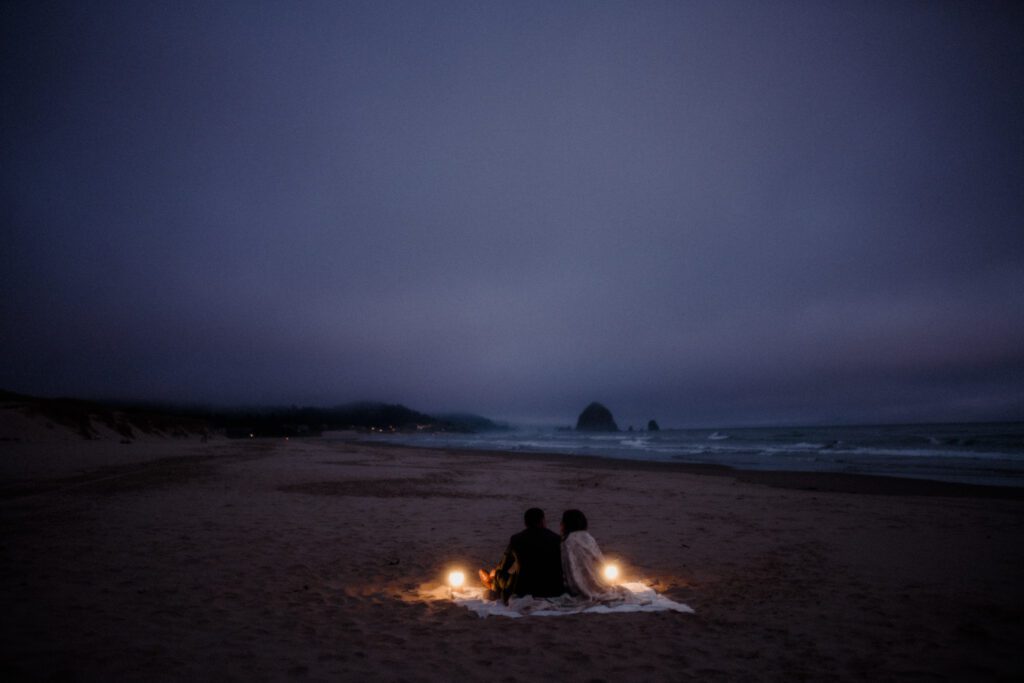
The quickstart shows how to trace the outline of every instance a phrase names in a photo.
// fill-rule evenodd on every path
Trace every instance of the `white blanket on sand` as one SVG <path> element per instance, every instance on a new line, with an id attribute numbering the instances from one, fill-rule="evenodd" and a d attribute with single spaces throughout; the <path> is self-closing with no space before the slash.
<path id="1" fill-rule="evenodd" d="M 674 611 L 684 613 L 694 613 L 690 606 L 675 602 L 661 595 L 643 583 L 633 582 L 620 584 L 624 590 L 615 599 L 591 600 L 564 595 L 556 598 L 512 598 L 506 606 L 500 601 L 485 600 L 483 587 L 466 587 L 453 590 L 445 587 L 438 588 L 433 599 L 449 599 L 482 617 L 497 616 L 516 618 L 527 616 L 559 616 L 583 613 L 605 614 L 610 613 Z"/>

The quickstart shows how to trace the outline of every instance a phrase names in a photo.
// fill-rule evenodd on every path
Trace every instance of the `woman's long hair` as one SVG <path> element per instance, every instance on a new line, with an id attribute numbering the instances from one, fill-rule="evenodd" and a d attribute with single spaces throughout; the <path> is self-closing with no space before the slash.
<path id="1" fill-rule="evenodd" d="M 562 516 L 563 534 L 563 540 L 576 531 L 582 531 L 586 530 L 588 526 L 587 519 L 582 511 L 575 509 L 565 510 Z"/>

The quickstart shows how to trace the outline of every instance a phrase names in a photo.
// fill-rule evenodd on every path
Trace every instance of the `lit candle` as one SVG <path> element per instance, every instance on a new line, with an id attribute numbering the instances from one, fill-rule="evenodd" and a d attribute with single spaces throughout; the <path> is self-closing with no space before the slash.
<path id="1" fill-rule="evenodd" d="M 614 582 L 619 576 L 619 568 L 614 564 L 606 564 L 603 569 L 603 574 L 605 579 L 610 582 Z"/>

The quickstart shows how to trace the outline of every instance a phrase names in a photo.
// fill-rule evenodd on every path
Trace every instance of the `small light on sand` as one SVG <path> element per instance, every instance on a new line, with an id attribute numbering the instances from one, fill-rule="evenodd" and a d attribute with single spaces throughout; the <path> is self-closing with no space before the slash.
<path id="1" fill-rule="evenodd" d="M 448 573 L 448 581 L 449 585 L 453 588 L 459 588 L 464 584 L 465 580 L 465 576 L 463 572 L 458 570 Z"/>
<path id="2" fill-rule="evenodd" d="M 603 574 L 605 579 L 610 582 L 614 582 L 619 576 L 619 568 L 614 564 L 606 564 L 603 569 Z"/>

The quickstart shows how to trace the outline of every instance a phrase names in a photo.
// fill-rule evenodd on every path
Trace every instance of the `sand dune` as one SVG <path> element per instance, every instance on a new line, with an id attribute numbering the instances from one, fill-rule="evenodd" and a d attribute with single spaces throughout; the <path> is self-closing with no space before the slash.
<path id="1" fill-rule="evenodd" d="M 324 441 L 214 441 L 123 444 L 91 441 L 71 447 L 8 442 L 1 447 L 3 656 L 6 678 L 87 680 L 280 679 L 452 680 L 645 680 L 991 678 L 1024 674 L 1016 652 L 1024 637 L 1024 592 L 1018 578 L 1024 562 L 1024 501 L 1002 498 L 888 495 L 837 492 L 768 486 L 720 472 L 712 476 L 657 466 L 485 453 L 431 451 Z M 427 602 L 419 596 L 453 565 L 471 569 L 494 560 L 530 505 L 541 505 L 553 517 L 566 507 L 584 508 L 603 550 L 621 559 L 627 578 L 640 578 L 698 611 L 694 616 L 672 613 L 569 616 L 557 619 L 483 620 L 444 600 Z"/>
<path id="2" fill-rule="evenodd" d="M 213 435 L 207 421 L 192 417 L 171 415 L 142 409 L 122 410 L 106 404 L 74 399 L 39 398 L 0 391 L 0 443 L 66 443 L 84 440 L 117 441 L 127 444 L 138 440 L 147 441 L 173 439 L 205 439 Z"/>

